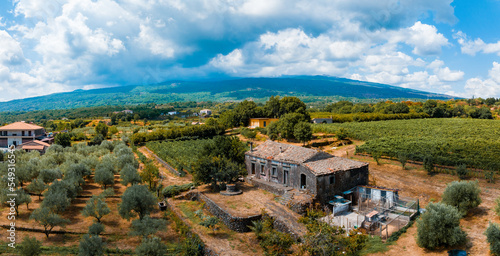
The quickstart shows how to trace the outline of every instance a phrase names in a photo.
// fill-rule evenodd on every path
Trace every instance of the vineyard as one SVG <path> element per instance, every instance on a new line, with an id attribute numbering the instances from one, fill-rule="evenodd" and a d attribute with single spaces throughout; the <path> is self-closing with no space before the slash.
<path id="1" fill-rule="evenodd" d="M 356 148 L 357 153 L 379 154 L 397 159 L 399 155 L 405 154 L 410 160 L 423 161 L 424 157 L 432 157 L 435 164 L 450 166 L 465 164 L 470 168 L 476 168 L 495 171 L 500 170 L 500 120 L 486 120 L 453 118 L 451 119 L 427 119 L 397 120 L 359 123 L 354 122 L 339 124 L 322 124 L 313 126 L 314 132 L 335 133 L 342 131 L 352 138 L 366 141 L 366 143 Z"/>
<path id="2" fill-rule="evenodd" d="M 212 143 L 212 139 L 199 139 L 195 140 L 175 141 L 165 142 L 161 142 L 157 141 L 153 142 L 149 142 L 145 145 L 162 159 L 167 162 L 173 167 L 178 170 L 183 169 L 191 173 L 191 167 L 198 159 L 204 146 L 210 143 Z"/>

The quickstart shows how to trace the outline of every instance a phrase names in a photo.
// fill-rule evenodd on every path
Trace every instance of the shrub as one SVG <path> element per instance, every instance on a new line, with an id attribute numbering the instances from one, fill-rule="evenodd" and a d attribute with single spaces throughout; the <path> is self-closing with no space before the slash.
<path id="1" fill-rule="evenodd" d="M 102 238 L 97 235 L 91 235 L 87 234 L 82 237 L 82 239 L 79 245 L 79 256 L 97 256 L 104 255 L 105 244 L 102 240 Z"/>
<path id="2" fill-rule="evenodd" d="M 453 246 L 461 244 L 465 242 L 466 234 L 460 227 L 460 222 L 461 214 L 455 207 L 440 203 L 429 203 L 426 211 L 417 222 L 417 244 L 421 247 L 432 249 L 442 246 Z"/>
<path id="3" fill-rule="evenodd" d="M 423 165 L 424 169 L 429 173 L 427 174 L 432 174 L 434 171 L 434 160 L 432 156 L 430 155 L 428 155 L 423 158 Z"/>
<path id="4" fill-rule="evenodd" d="M 407 154 L 403 152 L 399 152 L 398 155 L 398 161 L 401 163 L 403 171 L 405 168 L 406 170 L 406 165 L 408 160 L 408 156 Z"/>
<path id="5" fill-rule="evenodd" d="M 37 256 L 41 254 L 41 242 L 39 241 L 35 238 L 25 237 L 23 241 L 20 245 L 20 254 L 23 256 Z"/>
<path id="6" fill-rule="evenodd" d="M 469 210 L 478 206 L 482 201 L 480 197 L 480 189 L 477 181 L 475 182 L 459 181 L 454 181 L 447 186 L 443 194 L 442 198 L 442 202 L 449 205 L 456 207 L 461 214 L 465 216 Z"/>
<path id="7" fill-rule="evenodd" d="M 456 169 L 457 175 L 460 179 L 465 179 L 467 178 L 469 174 L 469 170 L 467 168 L 465 164 L 461 164 L 463 165 L 459 165 Z"/>
<path id="8" fill-rule="evenodd" d="M 379 161 L 381 156 L 383 155 L 379 152 L 372 152 L 372 156 L 375 161 L 376 161 L 377 165 L 381 164 L 380 163 Z"/>
<path id="9" fill-rule="evenodd" d="M 264 250 L 265 254 L 271 256 L 286 255 L 291 253 L 290 247 L 293 245 L 294 241 L 290 234 L 287 234 L 273 230 L 269 232 L 264 234 L 263 234 L 261 239 L 260 244 Z"/>
<path id="10" fill-rule="evenodd" d="M 179 185 L 172 185 L 165 187 L 162 191 L 162 195 L 166 198 L 170 198 L 175 196 L 181 193 L 182 192 L 189 190 L 193 185 L 193 183 L 187 183 L 189 184 Z"/>
<path id="11" fill-rule="evenodd" d="M 161 239 L 157 237 L 152 237 L 154 238 L 147 238 L 143 239 L 141 244 L 136 248 L 136 253 L 137 255 L 152 256 L 162 256 L 167 254 L 167 246 L 163 243 L 162 243 Z"/>
<path id="12" fill-rule="evenodd" d="M 495 201 L 495 206 L 494 210 L 499 217 L 500 215 L 500 197 L 498 197 Z"/>
<path id="13" fill-rule="evenodd" d="M 490 249 L 491 253 L 492 254 L 496 256 L 500 256 L 500 228 L 498 224 L 492 223 L 490 222 L 489 226 L 485 232 L 486 238 L 487 236 L 487 241 L 490 245 Z"/>

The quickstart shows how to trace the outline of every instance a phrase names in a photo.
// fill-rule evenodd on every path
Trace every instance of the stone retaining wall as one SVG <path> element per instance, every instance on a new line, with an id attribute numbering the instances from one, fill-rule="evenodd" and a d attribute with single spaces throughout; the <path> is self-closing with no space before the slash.
<path id="1" fill-rule="evenodd" d="M 277 186 L 274 186 L 272 185 L 268 182 L 262 181 L 258 179 L 254 179 L 247 177 L 246 180 L 248 183 L 256 187 L 270 192 L 279 196 L 282 196 L 286 191 L 286 190 Z"/>
<path id="2" fill-rule="evenodd" d="M 262 218 L 261 214 L 256 215 L 247 217 L 237 217 L 233 216 L 229 213 L 220 207 L 208 197 L 202 193 L 198 193 L 198 200 L 205 203 L 205 207 L 210 213 L 218 218 L 230 229 L 237 232 L 248 232 L 252 230 L 248 226 L 252 226 L 252 221 L 256 221 Z"/>

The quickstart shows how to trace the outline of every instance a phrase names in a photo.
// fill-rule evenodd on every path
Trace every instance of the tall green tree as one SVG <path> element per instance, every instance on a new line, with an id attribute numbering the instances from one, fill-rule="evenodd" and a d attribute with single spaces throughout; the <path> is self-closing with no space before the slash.
<path id="1" fill-rule="evenodd" d="M 282 138 L 290 139 L 294 139 L 294 133 L 295 125 L 296 125 L 301 122 L 308 122 L 307 118 L 304 114 L 298 113 L 286 113 L 288 114 L 283 115 L 277 123 L 278 123 L 278 129 L 280 133 Z"/>
<path id="2" fill-rule="evenodd" d="M 71 136 L 69 133 L 65 132 L 61 132 L 57 134 L 56 135 L 54 138 L 54 143 L 60 145 L 64 147 L 70 147 L 71 145 Z"/>
<path id="3" fill-rule="evenodd" d="M 310 124 L 306 122 L 300 122 L 294 126 L 294 137 L 301 142 L 303 142 L 304 145 L 312 139 L 312 129 Z"/>
<path id="4" fill-rule="evenodd" d="M 156 204 L 156 198 L 151 194 L 146 186 L 142 185 L 132 185 L 132 186 L 127 188 L 127 189 L 122 196 L 122 202 L 119 206 L 119 213 L 122 218 L 129 219 L 138 215 L 140 219 L 142 219 L 151 212 Z"/>
<path id="5" fill-rule="evenodd" d="M 465 242 L 466 234 L 460 227 L 460 222 L 461 214 L 455 207 L 440 203 L 429 203 L 426 208 L 427 210 L 417 222 L 417 244 L 421 247 L 429 249 L 434 249 L 441 246 L 452 246 L 459 245 Z"/>
<path id="6" fill-rule="evenodd" d="M 104 137 L 102 138 L 106 138 L 108 134 L 108 127 L 105 123 L 101 122 L 99 122 L 95 128 L 96 135 L 99 134 L 100 134 Z"/>
<path id="7" fill-rule="evenodd" d="M 94 181 L 99 184 L 101 184 L 104 188 L 105 190 L 108 185 L 113 185 L 114 183 L 114 175 L 112 169 L 101 165 L 98 165 L 96 168 L 94 177 Z"/>
<path id="8" fill-rule="evenodd" d="M 450 205 L 456 207 L 460 213 L 464 216 L 468 213 L 469 210 L 478 206 L 482 201 L 480 195 L 481 191 L 479 187 L 478 181 L 453 181 L 448 185 L 443 193 L 442 198 L 442 203 Z"/>
<path id="9" fill-rule="evenodd" d="M 61 227 L 65 227 L 65 225 L 69 223 L 69 220 L 67 220 L 63 218 L 46 207 L 41 206 L 43 207 L 37 208 L 39 209 L 34 210 L 30 217 L 30 219 L 34 219 L 38 224 L 44 227 L 44 232 L 47 238 L 48 238 L 50 233 L 51 233 L 53 228 L 58 226 Z"/>
<path id="10" fill-rule="evenodd" d="M 105 197 L 102 195 L 93 195 L 89 200 L 86 205 L 83 209 L 82 211 L 82 215 L 88 217 L 92 217 L 96 218 L 97 222 L 100 223 L 102 218 L 111 212 L 106 202 L 105 201 Z"/>
<path id="11" fill-rule="evenodd" d="M 137 171 L 132 165 L 128 164 L 124 166 L 120 172 L 121 184 L 125 186 L 126 186 L 129 184 L 133 185 L 141 182 L 141 177 Z"/>

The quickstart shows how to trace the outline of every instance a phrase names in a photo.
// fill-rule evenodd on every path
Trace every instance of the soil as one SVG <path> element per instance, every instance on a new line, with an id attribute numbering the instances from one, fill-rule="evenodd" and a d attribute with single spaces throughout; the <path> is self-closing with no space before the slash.
<path id="1" fill-rule="evenodd" d="M 400 196 L 410 197 L 419 199 L 421 208 L 424 208 L 430 202 L 437 202 L 441 200 L 441 196 L 448 183 L 460 179 L 455 176 L 447 174 L 436 174 L 431 176 L 419 165 L 407 164 L 407 170 L 403 170 L 399 162 L 385 159 L 381 160 L 378 166 L 372 158 L 354 155 L 355 146 L 363 143 L 355 140 L 353 145 L 337 148 L 332 154 L 370 163 L 370 184 L 384 187 L 400 189 Z M 465 249 L 471 255 L 489 255 L 489 245 L 484 234 L 489 222 L 500 223 L 500 218 L 494 212 L 495 199 L 500 196 L 500 184 L 495 184 L 487 183 L 485 179 L 478 179 L 481 190 L 481 195 L 482 203 L 475 209 L 471 210 L 467 216 L 461 220 L 461 227 L 468 235 L 468 240 L 466 245 L 454 248 L 449 248 L 430 251 L 417 246 L 416 241 L 417 228 L 415 224 L 403 235 L 399 239 L 394 245 L 389 246 L 390 250 L 384 253 L 372 254 L 376 255 L 423 255 L 427 256 L 440 255 L 444 255 L 448 250 L 455 249 Z"/>

